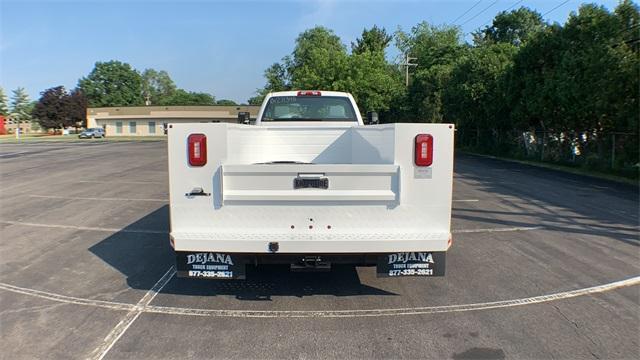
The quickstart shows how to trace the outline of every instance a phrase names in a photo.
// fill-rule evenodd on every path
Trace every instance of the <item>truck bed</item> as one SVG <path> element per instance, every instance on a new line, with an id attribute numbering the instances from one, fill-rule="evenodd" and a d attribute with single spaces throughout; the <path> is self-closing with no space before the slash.
<path id="1" fill-rule="evenodd" d="M 446 124 L 395 124 L 348 127 L 304 126 L 257 126 L 215 123 L 197 124 L 171 124 L 169 132 L 170 211 L 172 244 L 177 252 L 219 252 L 241 254 L 369 254 L 421 251 L 445 251 L 450 243 L 451 195 L 453 163 L 453 126 Z M 200 167 L 190 166 L 187 161 L 186 139 L 191 134 L 206 135 L 207 164 Z M 433 138 L 433 162 L 431 166 L 419 167 L 414 164 L 414 140 L 417 134 L 430 134 Z M 326 188 L 305 188 L 304 183 L 319 180 L 326 181 Z M 191 190 L 202 188 L 203 196 L 189 196 Z"/>

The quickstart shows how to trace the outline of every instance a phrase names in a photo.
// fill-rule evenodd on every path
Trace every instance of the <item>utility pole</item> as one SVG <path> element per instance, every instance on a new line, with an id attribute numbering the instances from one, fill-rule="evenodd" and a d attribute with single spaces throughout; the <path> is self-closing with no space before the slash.
<path id="1" fill-rule="evenodd" d="M 412 63 L 409 61 L 416 60 L 418 59 L 414 57 L 409 57 L 409 55 L 405 53 L 405 58 L 403 63 L 399 64 L 405 67 L 405 84 L 407 88 L 409 84 L 409 68 L 412 66 L 416 66 L 419 64 Z"/>

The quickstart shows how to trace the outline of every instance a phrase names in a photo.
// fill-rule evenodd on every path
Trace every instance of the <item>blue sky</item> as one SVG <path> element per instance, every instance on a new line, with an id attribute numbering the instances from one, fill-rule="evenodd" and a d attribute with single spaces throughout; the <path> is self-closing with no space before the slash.
<path id="1" fill-rule="evenodd" d="M 399 28 L 408 29 L 422 21 L 438 24 L 449 24 L 475 4 L 478 0 L 438 1 L 427 0 L 421 1 L 331 1 L 327 0 L 293 1 L 58 1 L 0 0 L 0 86 L 8 93 L 21 85 L 35 100 L 44 89 L 60 85 L 73 89 L 79 78 L 88 74 L 96 61 L 118 60 L 129 63 L 138 70 L 149 68 L 168 71 L 177 86 L 188 90 L 212 93 L 218 99 L 228 98 L 243 103 L 264 85 L 263 70 L 292 51 L 296 36 L 309 27 L 322 25 L 334 30 L 347 46 L 357 38 L 363 30 L 377 24 L 392 32 Z M 515 4 L 517 0 L 481 0 L 480 4 L 456 22 L 467 33 L 489 22 L 499 12 Z M 549 21 L 564 22 L 571 11 L 575 11 L 583 1 L 545 0 L 522 0 L 517 6 L 526 6 L 545 13 L 560 5 L 546 16 Z M 597 1 L 612 10 L 617 4 L 617 0 Z M 390 48 L 388 56 L 392 59 L 398 52 Z"/>

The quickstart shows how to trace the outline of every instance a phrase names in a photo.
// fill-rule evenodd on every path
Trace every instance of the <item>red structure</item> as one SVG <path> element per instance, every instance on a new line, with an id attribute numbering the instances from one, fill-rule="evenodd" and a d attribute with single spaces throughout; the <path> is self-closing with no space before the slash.
<path id="1" fill-rule="evenodd" d="M 5 117 L 2 115 L 0 115 L 0 135 L 5 135 L 7 134 L 5 126 Z"/>

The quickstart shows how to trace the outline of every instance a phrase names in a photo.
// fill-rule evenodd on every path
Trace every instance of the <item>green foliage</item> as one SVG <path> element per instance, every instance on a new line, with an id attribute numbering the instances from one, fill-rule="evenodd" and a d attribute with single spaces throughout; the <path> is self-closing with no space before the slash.
<path id="1" fill-rule="evenodd" d="M 469 48 L 461 42 L 462 36 L 459 28 L 447 26 L 434 26 L 424 22 L 412 28 L 410 32 L 397 31 L 395 35 L 397 47 L 405 54 L 418 59 L 414 62 L 418 64 L 413 74 L 405 103 L 409 111 L 404 120 L 415 122 L 444 122 L 444 112 L 442 95 L 456 62 L 468 52 Z"/>
<path id="2" fill-rule="evenodd" d="M 512 64 L 514 56 L 517 50 L 514 46 L 508 43 L 501 43 L 477 48 L 462 57 L 451 72 L 445 88 L 443 94 L 447 120 L 455 123 L 457 128 L 474 128 L 492 126 L 503 129 L 510 129 L 512 125 L 507 119 L 508 108 L 502 100 L 505 96 L 502 86 L 506 72 Z"/>
<path id="3" fill-rule="evenodd" d="M 616 19 L 619 23 L 620 32 L 619 34 L 623 43 L 614 45 L 621 45 L 626 46 L 637 55 L 640 51 L 640 13 L 637 5 L 629 0 L 623 0 L 615 10 Z"/>
<path id="4" fill-rule="evenodd" d="M 384 52 L 390 39 L 383 28 L 365 29 L 361 37 L 351 44 L 351 55 L 332 31 L 322 27 L 312 28 L 299 35 L 293 53 L 265 70 L 266 85 L 249 103 L 258 104 L 268 92 L 296 89 L 338 90 L 352 92 L 362 111 L 380 110 L 383 122 L 395 121 L 414 122 L 453 122 L 458 127 L 456 145 L 491 154 L 529 157 L 602 169 L 609 168 L 638 177 L 640 117 L 640 13 L 636 4 L 629 0 L 623 0 L 613 12 L 594 4 L 583 5 L 563 24 L 547 24 L 538 12 L 525 8 L 499 13 L 490 25 L 475 32 L 473 44 L 465 44 L 460 28 L 448 26 L 436 26 L 423 22 L 406 31 L 398 30 L 395 34 L 395 44 L 402 54 L 416 59 L 417 66 L 410 69 L 409 87 L 404 86 L 404 73 L 385 59 Z"/>
<path id="5" fill-rule="evenodd" d="M 500 12 L 494 19 L 491 26 L 488 26 L 474 33 L 474 43 L 478 45 L 500 43 L 508 43 L 517 46 L 525 43 L 538 32 L 544 29 L 547 25 L 544 21 L 541 14 L 525 7 L 520 7 L 519 9 L 508 12 Z"/>
<path id="6" fill-rule="evenodd" d="M 68 93 L 63 86 L 59 86 L 42 91 L 40 98 L 33 108 L 32 113 L 41 127 L 46 129 L 51 128 L 62 128 L 81 125 L 85 121 L 87 101 L 83 94 L 77 90 Z"/>
<path id="7" fill-rule="evenodd" d="M 95 67 L 89 75 L 79 80 L 78 89 L 86 96 L 89 106 L 96 107 L 137 106 L 145 105 L 145 101 L 149 105 L 169 106 L 192 105 L 216 105 L 215 98 L 212 94 L 186 91 L 182 89 L 178 89 L 168 73 L 162 70 L 146 69 L 141 74 L 128 64 L 117 61 L 97 62 Z"/>
<path id="8" fill-rule="evenodd" d="M 88 76 L 80 79 L 78 83 L 78 88 L 86 95 L 89 105 L 93 107 L 126 106 L 133 106 L 144 105 L 143 88 L 143 82 L 142 77 L 138 71 L 132 68 L 129 64 L 118 61 L 111 61 L 107 62 L 97 62 L 94 68 Z"/>
<path id="9" fill-rule="evenodd" d="M 15 121 L 22 122 L 27 121 L 31 121 L 32 117 L 31 115 L 32 105 L 28 95 L 23 87 L 18 87 L 17 89 L 13 90 L 13 94 L 11 100 L 11 104 L 10 117 Z"/>
<path id="10" fill-rule="evenodd" d="M 533 38 L 517 55 L 509 81 L 509 102 L 513 108 L 513 116 L 521 127 L 539 127 L 546 130 L 586 132 L 606 132 L 628 130 L 630 126 L 637 122 L 637 115 L 638 57 L 632 54 L 632 49 L 624 43 L 622 23 L 617 16 L 597 5 L 582 5 L 578 12 L 571 15 L 563 28 L 557 25 L 548 28 Z"/>
<path id="11" fill-rule="evenodd" d="M 343 90 L 341 81 L 348 70 L 348 55 L 345 47 L 340 41 L 339 37 L 335 35 L 332 31 L 322 27 L 315 27 L 304 32 L 299 35 L 296 41 L 296 46 L 292 54 L 290 64 L 285 64 L 291 81 L 291 87 L 295 89 L 310 89 Z"/>
<path id="12" fill-rule="evenodd" d="M 379 52 L 365 51 L 366 52 L 353 54 L 349 58 L 348 67 L 343 80 L 336 82 L 337 88 L 342 89 L 349 92 L 353 95 L 359 106 L 361 111 L 377 111 L 382 112 L 390 110 L 391 102 L 403 93 L 404 89 L 401 76 L 395 67 L 390 66 L 385 60 L 383 52 Z"/>
<path id="13" fill-rule="evenodd" d="M 162 105 L 166 106 L 173 105 L 191 106 L 202 105 L 216 105 L 215 99 L 213 95 L 207 93 L 191 92 L 186 91 L 182 89 L 178 89 L 169 96 L 161 99 L 161 102 L 157 105 Z"/>
<path id="14" fill-rule="evenodd" d="M 396 45 L 401 52 L 417 59 L 418 67 L 415 69 L 426 69 L 436 65 L 449 65 L 453 63 L 468 50 L 468 46 L 462 43 L 462 34 L 460 28 L 446 25 L 438 26 L 423 22 L 412 28 L 409 32 L 405 32 L 399 29 L 395 34 Z"/>
<path id="15" fill-rule="evenodd" d="M 385 57 L 385 51 L 393 37 L 387 34 L 385 29 L 375 26 L 370 29 L 364 29 L 361 36 L 352 45 L 352 53 L 348 59 L 348 65 L 342 82 L 338 87 L 344 89 L 352 94 L 358 103 L 361 111 L 374 111 L 381 112 L 381 120 L 385 120 L 383 114 L 391 110 L 392 104 L 403 96 L 405 92 L 401 75 L 396 66 L 389 64 Z"/>
<path id="16" fill-rule="evenodd" d="M 388 34 L 384 28 L 379 28 L 374 25 L 374 27 L 370 29 L 364 29 L 361 38 L 357 39 L 355 43 L 351 42 L 352 54 L 362 54 L 368 52 L 378 52 L 383 53 L 393 38 L 392 36 Z"/>
<path id="17" fill-rule="evenodd" d="M 216 100 L 216 105 L 230 106 L 234 106 L 238 105 L 235 101 L 226 99 Z"/>
<path id="18" fill-rule="evenodd" d="M 165 99 L 171 97 L 177 89 L 175 84 L 167 72 L 163 70 L 159 71 L 152 69 L 145 69 L 142 74 L 142 89 L 145 102 L 148 101 L 149 105 L 161 104 L 161 103 L 166 102 Z"/>
<path id="19" fill-rule="evenodd" d="M 627 169 L 638 163 L 638 119 L 640 79 L 639 73 L 640 65 L 637 46 L 637 35 L 629 36 L 629 30 L 636 26 L 636 35 L 639 15 L 637 5 L 625 0 L 611 13 L 601 6 L 590 4 L 582 5 L 577 12 L 572 13 L 564 25 L 554 24 L 532 32 L 515 53 L 512 65 L 505 67 L 503 80 L 499 81 L 496 94 L 503 97 L 506 107 L 503 111 L 496 109 L 487 115 L 477 112 L 468 115 L 469 120 L 482 115 L 486 122 L 478 127 L 476 136 L 469 136 L 469 129 L 460 128 L 467 139 L 458 139 L 458 143 L 485 151 L 530 155 L 532 145 L 536 157 L 540 159 L 578 164 L 603 170 L 612 167 Z M 500 41 L 481 41 L 473 51 L 482 52 L 484 48 Z M 534 145 L 518 139 L 518 133 L 534 137 Z M 499 118 L 509 119 L 509 126 L 503 126 Z M 501 117 L 492 119 L 491 115 L 501 113 Z M 614 164 L 612 148 L 617 152 Z"/>
<path id="20" fill-rule="evenodd" d="M 259 105 L 269 92 L 297 89 L 318 89 L 350 92 L 356 98 L 362 111 L 374 110 L 381 111 L 389 110 L 391 103 L 403 90 L 400 76 L 397 70 L 386 61 L 384 54 L 385 49 L 390 40 L 384 29 L 375 27 L 370 30 L 364 30 L 362 37 L 353 44 L 354 50 L 353 54 L 348 54 L 345 47 L 333 32 L 323 27 L 316 27 L 305 31 L 298 36 L 295 47 L 291 55 L 284 57 L 280 63 L 275 63 L 265 70 L 266 86 L 257 91 L 257 95 L 249 100 L 250 104 Z"/>
<path id="21" fill-rule="evenodd" d="M 3 88 L 0 87 L 0 115 L 7 116 L 9 115 L 9 112 L 8 99 L 5 93 L 4 92 Z"/>
<path id="22" fill-rule="evenodd" d="M 255 96 L 248 99 L 247 102 L 250 105 L 261 105 L 263 101 L 266 94 L 260 94 L 260 93 Z M 263 92 L 263 90 L 258 90 L 259 92 Z"/>

